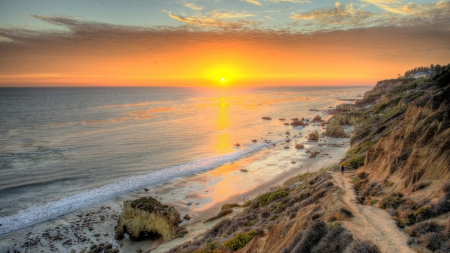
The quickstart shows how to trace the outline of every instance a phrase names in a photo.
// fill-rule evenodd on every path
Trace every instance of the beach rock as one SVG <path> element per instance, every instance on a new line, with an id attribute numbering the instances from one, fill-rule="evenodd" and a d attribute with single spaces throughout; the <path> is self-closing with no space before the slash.
<path id="1" fill-rule="evenodd" d="M 283 118 L 278 119 L 281 121 L 285 121 L 285 119 Z"/>
<path id="2" fill-rule="evenodd" d="M 292 140 L 288 139 L 287 138 L 286 143 L 290 143 L 290 141 Z"/>
<path id="3" fill-rule="evenodd" d="M 290 132 L 286 132 L 286 135 L 290 135 Z"/>
<path id="4" fill-rule="evenodd" d="M 304 145 L 302 144 L 296 144 L 295 147 L 297 149 L 303 149 L 304 147 Z"/>
<path id="5" fill-rule="evenodd" d="M 289 149 L 289 147 L 287 146 L 285 146 L 284 149 Z"/>
<path id="6" fill-rule="evenodd" d="M 322 121 L 321 120 L 321 116 L 320 115 L 316 115 L 311 122 L 314 123 Z"/>
<path id="7" fill-rule="evenodd" d="M 346 135 L 342 126 L 343 125 L 340 125 L 339 121 L 335 119 L 331 119 L 326 127 L 326 135 L 332 137 L 345 137 Z"/>
<path id="8" fill-rule="evenodd" d="M 245 169 L 241 169 L 240 171 L 246 173 L 249 171 Z"/>
<path id="9" fill-rule="evenodd" d="M 173 207 L 161 204 L 159 201 L 151 197 L 144 197 L 131 201 L 124 201 L 123 206 L 123 212 L 119 217 L 115 235 L 115 239 L 119 240 L 123 238 L 125 233 L 129 234 L 131 240 L 139 240 L 143 239 L 148 235 L 162 236 L 166 242 L 179 236 L 180 229 L 178 225 L 180 218 L 179 212 Z"/>
<path id="10" fill-rule="evenodd" d="M 290 124 L 293 126 L 305 126 L 305 125 L 301 120 L 300 122 L 297 118 L 297 120 L 295 120 Z"/>
<path id="11" fill-rule="evenodd" d="M 290 120 L 294 121 L 298 121 L 300 119 L 296 118 L 293 118 Z"/>
<path id="12" fill-rule="evenodd" d="M 319 137 L 319 133 L 316 131 L 312 132 L 314 133 L 309 133 L 307 138 L 308 138 L 309 141 L 318 141 Z"/>
<path id="13" fill-rule="evenodd" d="M 284 125 L 289 125 L 289 123 L 284 123 Z"/>
<path id="14" fill-rule="evenodd" d="M 255 139 L 253 139 L 252 142 L 256 143 L 258 141 Z"/>
<path id="15" fill-rule="evenodd" d="M 234 146 L 238 147 L 242 146 L 238 143 L 237 142 Z"/>
<path id="16" fill-rule="evenodd" d="M 187 214 L 182 218 L 185 220 L 189 220 L 192 218 Z"/>
<path id="17" fill-rule="evenodd" d="M 271 118 L 269 117 L 262 117 L 262 119 L 267 120 L 271 120 Z"/>

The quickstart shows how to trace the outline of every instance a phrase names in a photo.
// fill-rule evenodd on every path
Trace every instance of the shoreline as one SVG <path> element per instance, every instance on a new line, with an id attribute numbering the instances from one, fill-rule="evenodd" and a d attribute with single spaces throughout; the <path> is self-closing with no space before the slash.
<path id="1" fill-rule="evenodd" d="M 290 129 L 291 135 L 287 137 L 293 141 L 289 143 L 280 142 L 273 147 L 265 148 L 247 157 L 238 160 L 198 174 L 183 177 L 146 189 L 142 189 L 80 210 L 72 213 L 1 236 L 0 250 L 25 250 L 30 249 L 43 252 L 49 250 L 63 252 L 70 250 L 77 252 L 89 249 L 91 244 L 111 244 L 112 248 L 117 248 L 122 252 L 133 252 L 138 249 L 153 249 L 152 252 L 162 252 L 200 235 L 224 218 L 229 218 L 229 215 L 206 223 L 201 222 L 217 214 L 222 205 L 226 203 L 243 203 L 242 197 L 244 193 L 248 199 L 252 199 L 265 192 L 270 188 L 279 185 L 291 177 L 308 172 L 314 172 L 328 165 L 339 162 L 347 150 L 349 138 L 340 138 L 322 137 L 319 142 L 310 142 L 304 139 L 307 133 L 315 130 L 322 131 L 322 127 L 317 124 L 300 129 Z M 114 240 L 114 230 L 124 200 L 140 198 L 144 196 L 150 196 L 157 197 L 162 203 L 174 206 L 180 213 L 181 217 L 188 213 L 193 219 L 184 221 L 179 225 L 187 227 L 189 233 L 185 237 L 176 239 L 164 244 L 160 241 L 147 241 L 133 242 L 128 239 L 124 239 L 120 241 Z M 315 151 L 320 151 L 322 155 L 316 158 L 310 158 L 304 152 L 309 149 Z M 305 144 L 305 149 L 297 150 L 293 147 L 298 143 Z M 326 147 L 331 143 L 337 144 L 341 147 Z M 344 127 L 347 132 L 353 130 L 351 126 Z M 245 168 L 246 172 L 240 170 Z"/>

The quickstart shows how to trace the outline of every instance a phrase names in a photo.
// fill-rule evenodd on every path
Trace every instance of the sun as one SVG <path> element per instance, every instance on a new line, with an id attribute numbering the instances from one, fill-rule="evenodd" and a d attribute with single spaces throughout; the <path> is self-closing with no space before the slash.
<path id="1" fill-rule="evenodd" d="M 222 82 L 225 82 L 226 79 L 223 77 L 221 79 Z"/>

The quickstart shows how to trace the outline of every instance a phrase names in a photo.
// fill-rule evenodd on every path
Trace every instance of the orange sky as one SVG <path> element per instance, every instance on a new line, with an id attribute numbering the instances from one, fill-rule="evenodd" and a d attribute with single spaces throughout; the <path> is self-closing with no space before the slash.
<path id="1" fill-rule="evenodd" d="M 394 78 L 411 68 L 432 64 L 447 64 L 450 60 L 450 30 L 446 19 L 416 22 L 411 25 L 380 25 L 361 27 L 348 27 L 344 29 L 317 29 L 313 31 L 303 32 L 290 29 L 247 28 L 233 29 L 222 29 L 187 26 L 146 27 L 127 25 L 116 25 L 62 16 L 35 16 L 34 18 L 62 28 L 58 30 L 36 30 L 0 27 L 0 86 L 74 86 L 78 85 L 113 86 L 117 85 L 186 86 L 307 85 L 372 85 L 380 79 Z"/>

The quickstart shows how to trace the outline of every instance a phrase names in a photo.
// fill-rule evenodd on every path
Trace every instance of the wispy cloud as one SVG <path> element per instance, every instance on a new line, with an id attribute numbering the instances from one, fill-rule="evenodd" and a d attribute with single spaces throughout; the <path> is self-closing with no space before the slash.
<path id="1" fill-rule="evenodd" d="M 272 17 L 268 16 L 263 16 L 266 18 L 270 20 L 274 20 Z"/>
<path id="2" fill-rule="evenodd" d="M 228 28 L 240 28 L 251 25 L 256 25 L 261 23 L 256 21 L 245 19 L 239 19 L 244 18 L 255 16 L 253 14 L 240 12 L 223 12 L 215 11 L 209 12 L 205 15 L 196 15 L 188 17 L 185 17 L 181 15 L 174 14 L 169 11 L 168 13 L 169 17 L 188 24 L 190 25 L 207 27 Z M 238 19 L 231 21 L 229 19 Z"/>
<path id="3" fill-rule="evenodd" d="M 258 0 L 246 0 L 246 2 L 248 2 L 252 4 L 258 5 L 262 5 L 261 4 Z"/>
<path id="4" fill-rule="evenodd" d="M 334 7 L 332 8 L 317 9 L 304 13 L 294 13 L 289 17 L 293 20 L 311 20 L 319 23 L 325 25 L 334 25 L 343 26 L 347 25 L 352 26 L 362 26 L 368 24 L 377 14 L 359 8 L 354 4 L 343 5 L 339 2 L 336 2 Z"/>
<path id="5" fill-rule="evenodd" d="M 203 6 L 199 6 L 192 3 L 186 3 L 183 5 L 193 10 L 197 10 L 198 11 L 203 9 Z"/>
<path id="6" fill-rule="evenodd" d="M 283 2 L 298 3 L 302 3 L 300 4 L 307 3 L 311 3 L 311 1 L 309 0 L 247 0 L 245 1 L 256 5 L 262 5 L 261 2 L 262 1 L 264 1 L 266 3 L 278 3 Z"/>

